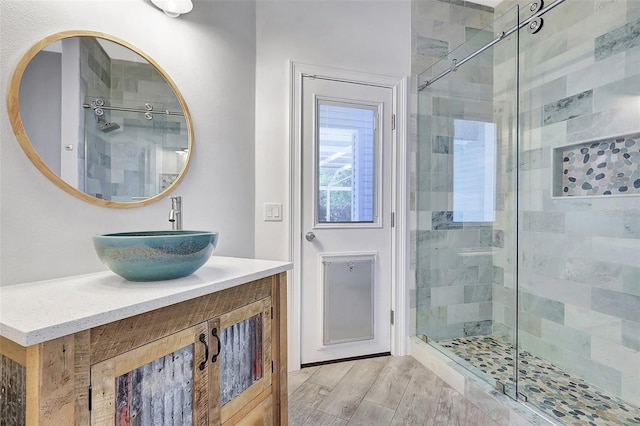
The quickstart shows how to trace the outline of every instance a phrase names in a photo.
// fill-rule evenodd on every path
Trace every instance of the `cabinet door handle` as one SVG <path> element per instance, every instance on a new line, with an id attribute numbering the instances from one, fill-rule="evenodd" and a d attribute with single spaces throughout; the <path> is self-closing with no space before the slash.
<path id="1" fill-rule="evenodd" d="M 212 332 L 213 338 L 214 336 L 217 340 L 217 353 L 212 356 L 212 358 L 211 362 L 214 363 L 215 363 L 217 359 L 220 354 L 221 350 L 221 342 L 219 337 L 217 333 L 217 328 L 213 328 Z"/>
<path id="2" fill-rule="evenodd" d="M 204 361 L 202 361 L 199 365 L 199 370 L 201 371 L 205 369 L 206 368 L 206 364 L 209 357 L 209 349 L 208 345 L 206 341 L 206 335 L 202 332 L 199 337 L 199 341 L 203 343 L 205 347 L 205 354 Z"/>

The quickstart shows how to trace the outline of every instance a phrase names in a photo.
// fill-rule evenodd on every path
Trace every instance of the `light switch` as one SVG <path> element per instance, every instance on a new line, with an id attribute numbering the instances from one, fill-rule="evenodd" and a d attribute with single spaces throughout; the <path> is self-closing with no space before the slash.
<path id="1" fill-rule="evenodd" d="M 264 203 L 264 221 L 282 221 L 282 203 Z"/>

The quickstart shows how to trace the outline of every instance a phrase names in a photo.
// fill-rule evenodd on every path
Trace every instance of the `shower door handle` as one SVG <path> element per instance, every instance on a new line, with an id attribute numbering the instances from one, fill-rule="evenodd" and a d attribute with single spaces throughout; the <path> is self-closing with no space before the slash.
<path id="1" fill-rule="evenodd" d="M 312 232 L 307 232 L 305 236 L 306 240 L 310 242 L 314 241 L 316 238 L 315 234 Z"/>

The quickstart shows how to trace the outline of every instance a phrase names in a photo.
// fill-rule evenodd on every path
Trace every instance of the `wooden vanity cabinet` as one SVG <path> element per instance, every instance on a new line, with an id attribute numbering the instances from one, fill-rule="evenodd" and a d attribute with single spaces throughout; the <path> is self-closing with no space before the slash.
<path id="1" fill-rule="evenodd" d="M 20 360 L 26 372 L 26 425 L 189 425 L 287 425 L 286 300 L 286 274 L 282 273 L 187 301 L 107 324 L 27 348 L 22 355 L 9 357 L 14 361 Z M 9 355 L 2 345 L 3 358 Z M 13 352 L 22 348 L 12 344 Z"/>

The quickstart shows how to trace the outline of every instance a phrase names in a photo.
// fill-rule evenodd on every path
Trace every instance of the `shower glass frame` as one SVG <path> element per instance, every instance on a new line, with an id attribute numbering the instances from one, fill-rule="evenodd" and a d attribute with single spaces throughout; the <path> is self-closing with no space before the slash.
<path id="1" fill-rule="evenodd" d="M 517 197 L 513 196 L 517 187 L 518 107 L 518 57 L 519 31 L 514 32 L 456 69 L 455 61 L 459 62 L 519 23 L 519 7 L 515 6 L 489 26 L 478 32 L 418 77 L 418 87 L 422 87 L 429 79 L 451 69 L 449 73 L 418 92 L 418 167 L 416 273 L 416 333 L 432 346 L 512 398 L 517 399 L 517 355 L 515 350 L 517 339 L 517 261 L 512 254 L 517 244 Z M 475 367 L 463 351 L 457 350 L 459 339 L 478 337 L 478 343 L 489 350 L 481 352 L 489 358 L 486 368 Z M 494 348 L 508 352 L 509 365 L 491 368 Z M 465 181 L 478 183 L 476 193 L 464 194 L 455 190 Z M 483 203 L 491 208 L 473 209 L 474 204 Z M 499 294 L 501 304 L 495 304 L 494 294 Z"/>
<path id="2" fill-rule="evenodd" d="M 473 37 L 418 77 L 416 228 L 416 335 L 504 393 L 546 419 L 597 424 L 634 424 L 640 421 L 639 364 L 640 335 L 639 304 L 640 178 L 640 37 L 640 0 L 579 3 L 556 0 L 541 11 L 546 21 L 543 31 L 519 31 L 529 25 L 531 12 L 527 7 L 516 26 L 498 24 L 511 16 L 512 11 L 495 21 L 491 32 L 494 38 L 475 45 Z M 457 180 L 461 176 L 458 145 L 470 139 L 455 122 L 481 110 L 470 107 L 478 98 L 473 85 L 484 78 L 478 63 L 492 61 L 491 89 L 480 99 L 491 104 L 497 137 L 495 218 L 489 226 L 477 221 L 491 219 L 490 214 L 460 223 Z M 486 274 L 472 268 L 492 267 L 489 324 L 481 309 L 474 310 L 474 285 L 486 285 Z"/>

